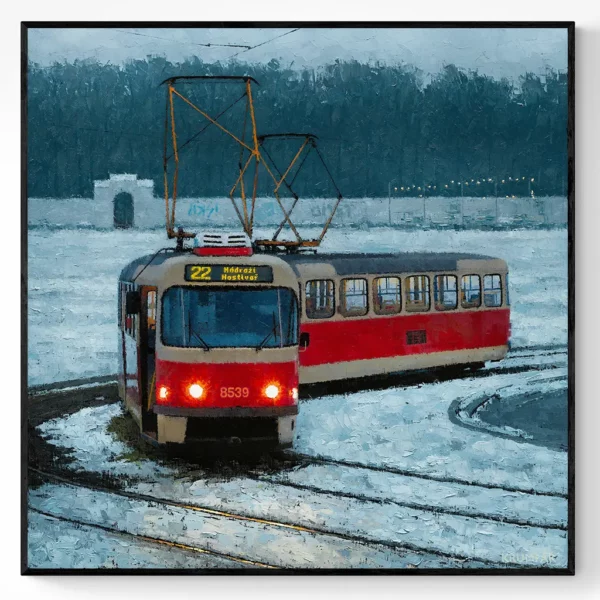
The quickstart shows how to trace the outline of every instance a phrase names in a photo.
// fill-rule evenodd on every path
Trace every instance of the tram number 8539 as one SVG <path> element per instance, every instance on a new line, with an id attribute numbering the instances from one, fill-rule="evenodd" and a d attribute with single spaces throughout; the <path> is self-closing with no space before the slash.
<path id="1" fill-rule="evenodd" d="M 220 387 L 220 398 L 247 398 L 249 395 L 249 387 Z"/>

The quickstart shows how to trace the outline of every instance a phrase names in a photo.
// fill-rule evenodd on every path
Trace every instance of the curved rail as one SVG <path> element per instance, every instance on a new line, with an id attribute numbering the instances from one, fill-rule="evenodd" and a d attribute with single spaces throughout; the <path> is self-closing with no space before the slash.
<path id="1" fill-rule="evenodd" d="M 423 554 L 427 554 L 460 561 L 468 560 L 490 565 L 497 565 L 496 561 L 480 557 L 469 556 L 461 553 L 454 553 L 406 542 L 397 542 L 370 538 L 366 536 L 351 534 L 320 528 L 308 527 L 287 522 L 271 520 L 238 513 L 217 510 L 197 505 L 183 503 L 172 500 L 144 494 L 140 494 L 102 485 L 84 483 L 30 467 L 32 471 L 43 477 L 57 481 L 62 484 L 105 493 L 134 500 L 154 503 L 233 520 L 248 521 L 267 526 L 293 530 L 314 535 L 331 537 L 371 547 L 378 546 L 397 551 L 407 550 Z M 241 562 L 274 568 L 280 567 L 228 554 L 221 554 L 205 549 L 199 548 L 195 551 L 202 551 Z M 117 533 L 122 533 L 150 541 L 161 542 L 160 538 L 150 538 L 140 535 L 102 525 L 95 525 L 100 528 Z M 517 563 L 503 563 L 503 567 L 523 567 Z M 92 523 L 82 521 L 77 524 L 94 527 Z M 50 516 L 64 520 L 70 520 L 70 518 L 48 514 Z M 162 540 L 165 544 L 180 547 L 176 543 Z M 38 512 L 43 512 L 33 507 L 29 507 Z M 543 528 L 537 525 L 532 525 L 537 528 Z M 194 547 L 189 547 L 185 549 L 194 549 Z"/>
<path id="2" fill-rule="evenodd" d="M 280 567 L 266 563 L 252 560 L 238 556 L 214 551 L 203 547 L 193 546 L 160 538 L 133 533 L 117 528 L 89 522 L 60 515 L 38 509 L 28 504 L 28 509 L 43 516 L 76 525 L 88 527 L 101 530 L 106 532 L 131 538 L 146 542 L 199 553 L 255 567 L 271 569 L 279 569 Z"/>

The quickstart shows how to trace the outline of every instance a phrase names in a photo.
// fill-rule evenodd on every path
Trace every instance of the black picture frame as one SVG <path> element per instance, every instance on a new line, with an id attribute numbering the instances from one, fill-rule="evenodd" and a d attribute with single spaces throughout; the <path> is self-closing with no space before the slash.
<path id="1" fill-rule="evenodd" d="M 96 575 L 100 574 L 121 575 L 267 575 L 271 576 L 292 575 L 491 575 L 499 576 L 520 575 L 575 575 L 575 570 L 575 65 L 575 23 L 571 21 L 489 21 L 485 22 L 461 21 L 396 22 L 392 21 L 346 22 L 199 22 L 173 21 L 156 22 L 134 21 L 42 21 L 21 22 L 21 257 L 21 465 L 21 573 L 25 575 Z M 28 203 L 27 179 L 28 151 L 27 91 L 28 35 L 29 29 L 60 28 L 110 28 L 116 28 L 244 28 L 422 28 L 478 28 L 543 28 L 566 29 L 568 36 L 568 112 L 567 125 L 568 187 L 567 191 L 568 215 L 568 527 L 568 563 L 566 568 L 464 569 L 286 569 L 275 571 L 251 568 L 242 570 L 228 569 L 51 569 L 30 568 L 27 563 L 28 547 L 27 507 L 29 478 L 29 430 L 32 416 L 50 418 L 41 406 L 33 405 L 29 398 L 28 381 Z M 109 377 L 94 378 L 95 383 L 109 382 Z M 48 391 L 58 386 L 49 385 Z"/>

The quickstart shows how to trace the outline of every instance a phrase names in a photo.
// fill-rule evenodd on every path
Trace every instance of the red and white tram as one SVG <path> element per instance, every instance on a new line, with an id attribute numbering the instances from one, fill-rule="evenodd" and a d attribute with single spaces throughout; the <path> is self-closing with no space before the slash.
<path id="1" fill-rule="evenodd" d="M 279 254 L 258 252 L 230 236 L 222 244 L 143 257 L 129 264 L 121 273 L 119 287 L 120 396 L 140 426 L 143 436 L 160 444 L 202 440 L 270 441 L 281 448 L 293 444 L 299 385 L 452 365 L 479 366 L 486 361 L 503 359 L 508 349 L 510 330 L 507 266 L 504 260 L 477 255 L 429 253 L 377 254 Z"/>
<path id="2" fill-rule="evenodd" d="M 280 258 L 294 268 L 302 291 L 300 349 L 300 383 L 311 383 L 454 365 L 479 366 L 485 362 L 503 359 L 508 349 L 510 325 L 506 261 L 479 255 L 451 253 L 403 253 L 399 254 L 349 254 L 285 255 Z"/>

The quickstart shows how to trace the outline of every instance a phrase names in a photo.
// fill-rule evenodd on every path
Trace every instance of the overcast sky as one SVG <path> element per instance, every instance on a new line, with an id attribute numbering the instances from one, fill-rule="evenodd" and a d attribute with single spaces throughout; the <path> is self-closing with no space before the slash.
<path id="1" fill-rule="evenodd" d="M 303 28 L 296 31 L 292 28 L 280 29 L 112 29 L 37 29 L 29 31 L 29 59 L 43 65 L 77 59 L 94 58 L 102 62 L 116 63 L 149 55 L 162 55 L 175 62 L 196 55 L 206 62 L 226 61 L 233 57 L 240 61 L 267 62 L 276 57 L 284 66 L 317 67 L 337 59 L 412 64 L 427 73 L 435 73 L 446 64 L 452 63 L 466 69 L 475 69 L 492 76 L 513 78 L 527 71 L 542 73 L 548 68 L 567 70 L 567 29 L 487 29 L 329 29 Z M 201 46 L 208 43 L 259 46 L 252 49 Z"/>

